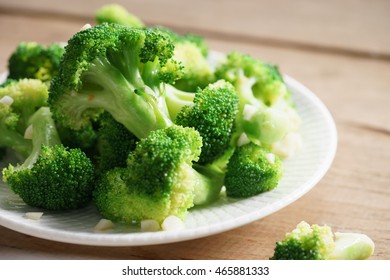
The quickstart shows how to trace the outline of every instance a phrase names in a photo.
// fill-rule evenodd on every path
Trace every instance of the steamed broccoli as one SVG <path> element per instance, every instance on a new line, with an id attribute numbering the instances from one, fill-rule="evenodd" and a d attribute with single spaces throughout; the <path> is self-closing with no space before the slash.
<path id="1" fill-rule="evenodd" d="M 191 165 L 198 160 L 201 150 L 202 142 L 199 133 L 193 129 L 174 125 L 168 128 L 152 131 L 147 138 L 141 139 L 134 151 L 130 153 L 126 167 L 113 169 L 107 172 L 94 192 L 94 201 L 102 216 L 113 221 L 119 221 L 128 223 L 137 222 L 147 219 L 153 219 L 160 223 L 169 216 L 173 215 L 183 219 L 189 208 L 193 207 L 197 188 L 206 191 L 211 188 L 214 181 L 197 172 Z"/>
<path id="2" fill-rule="evenodd" d="M 166 99 L 168 110 L 175 123 L 183 126 L 195 128 L 200 134 L 203 142 L 202 152 L 199 160 L 199 164 L 206 164 L 215 161 L 218 157 L 222 156 L 229 146 L 234 129 L 236 116 L 238 109 L 238 99 L 237 94 L 233 86 L 228 82 L 221 80 L 207 86 L 204 90 L 198 89 L 197 93 L 184 92 L 172 87 L 167 87 Z"/>
<path id="3" fill-rule="evenodd" d="M 49 81 L 57 74 L 61 58 L 64 52 L 64 47 L 58 43 L 54 43 L 46 46 L 36 42 L 21 42 L 10 56 L 8 63 L 8 68 L 9 72 L 8 79 L 18 79 L 25 78 L 38 79 L 45 82 Z"/>
<path id="4" fill-rule="evenodd" d="M 203 56 L 201 48 L 197 45 L 191 41 L 183 40 L 175 43 L 174 59 L 181 62 L 183 69 L 183 76 L 175 83 L 175 87 L 182 90 L 189 91 L 194 91 L 198 88 L 203 88 L 215 80 L 214 72 L 213 71 L 207 60 L 207 57 Z"/>
<path id="5" fill-rule="evenodd" d="M 329 260 L 333 259 L 344 260 L 349 260 L 366 259 L 370 257 L 374 250 L 374 243 L 369 237 L 363 234 L 353 233 L 333 233 L 331 228 L 328 226 L 310 225 L 303 221 L 291 232 L 286 234 L 285 238 L 281 241 L 276 243 L 274 254 L 270 259 L 275 260 Z"/>
<path id="6" fill-rule="evenodd" d="M 21 197 L 24 202 L 31 206 L 52 210 L 62 210 L 79 208 L 85 206 L 92 199 L 92 191 L 94 187 L 94 168 L 91 162 L 84 153 L 77 149 L 68 149 L 62 145 L 53 121 L 48 107 L 41 107 L 29 118 L 29 123 L 32 127 L 32 152 L 24 162 L 15 166 L 11 165 L 7 168 L 3 169 L 3 181 L 9 184 L 12 190 Z"/>
<path id="7" fill-rule="evenodd" d="M 134 28 L 144 27 L 144 23 L 140 19 L 134 15 L 128 12 L 123 6 L 116 4 L 108 4 L 101 7 L 96 11 L 95 16 L 96 22 L 100 24 L 103 23 L 115 23 L 130 27 L 136 27 Z"/>
<path id="8" fill-rule="evenodd" d="M 275 66 L 256 59 L 249 55 L 236 52 L 232 52 L 227 57 L 225 62 L 217 67 L 215 74 L 217 78 L 229 81 L 236 87 L 240 101 L 240 107 L 237 125 L 237 138 L 243 133 L 254 143 L 267 145 L 272 144 L 280 140 L 290 132 L 298 129 L 300 124 L 300 119 L 291 101 L 291 94 L 284 83 L 281 75 Z"/>
<path id="9" fill-rule="evenodd" d="M 59 123 L 77 130 L 90 124 L 91 120 L 96 120 L 102 111 L 107 111 L 113 116 L 115 120 L 123 125 L 138 138 L 144 138 L 153 130 L 165 127 L 172 124 L 167 111 L 164 99 L 164 83 L 173 83 L 181 76 L 181 66 L 172 58 L 174 46 L 167 35 L 156 30 L 144 29 L 133 29 L 121 25 L 104 23 L 97 26 L 76 33 L 69 41 L 61 61 L 59 75 L 51 82 L 49 97 L 49 104 L 55 118 Z"/>
<path id="10" fill-rule="evenodd" d="M 275 155 L 271 153 L 265 148 L 253 143 L 249 143 L 247 144 L 236 148 L 227 165 L 225 180 L 226 193 L 228 197 L 243 198 L 253 196 L 276 188 L 282 176 L 282 169 L 283 171 L 282 161 Z"/>
<path id="11" fill-rule="evenodd" d="M 39 108 L 46 105 L 48 94 L 48 90 L 46 84 L 39 80 L 35 79 L 22 79 L 17 81 L 15 80 L 11 81 L 4 86 L 0 88 L 0 147 L 7 147 L 12 149 L 24 157 L 27 157 L 30 153 L 32 148 L 31 141 L 25 139 L 24 134 L 28 126 L 28 120 L 35 112 Z"/>

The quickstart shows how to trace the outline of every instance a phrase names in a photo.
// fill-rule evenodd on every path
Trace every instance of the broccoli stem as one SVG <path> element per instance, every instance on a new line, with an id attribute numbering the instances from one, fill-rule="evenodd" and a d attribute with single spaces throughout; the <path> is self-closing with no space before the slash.
<path id="1" fill-rule="evenodd" d="M 265 104 L 256 98 L 253 93 L 253 87 L 256 83 L 256 79 L 254 78 L 250 78 L 245 76 L 243 72 L 242 72 L 236 82 L 235 86 L 240 95 L 239 102 L 240 111 L 242 112 L 243 111 L 246 104 L 250 104 L 257 107 L 261 109 L 265 108 Z"/>
<path id="2" fill-rule="evenodd" d="M 31 153 L 21 166 L 21 168 L 32 168 L 36 161 L 41 151 L 42 145 L 53 146 L 61 143 L 57 130 L 50 111 L 48 107 L 41 107 L 30 119 L 29 123 L 33 126 L 32 147 L 32 151 Z"/>
<path id="3" fill-rule="evenodd" d="M 70 111 L 81 116 L 88 108 L 102 108 L 110 113 L 116 121 L 122 124 L 139 139 L 146 137 L 150 131 L 171 126 L 172 122 L 166 112 L 168 110 L 163 110 L 164 106 L 161 102 L 160 98 L 156 98 L 153 91 L 143 83 L 139 71 L 129 69 L 125 75 L 122 74 L 121 70 L 113 66 L 109 60 L 104 58 L 98 58 L 90 68 L 83 75 L 84 86 L 80 92 L 63 99 L 65 102 L 69 101 L 68 107 Z M 134 78 L 128 79 L 128 74 Z"/>
<path id="4" fill-rule="evenodd" d="M 9 129 L 4 129 L 0 127 L 0 147 L 9 147 L 14 150 L 18 153 L 23 157 L 28 157 L 30 154 L 32 149 L 31 142 L 30 140 L 26 139 L 22 135 L 15 131 L 7 130 Z"/>
<path id="5" fill-rule="evenodd" d="M 341 233 L 337 232 L 333 235 L 335 235 L 335 248 L 328 258 L 328 259 L 339 260 L 361 260 L 368 259 L 372 255 L 375 246 L 373 241 L 365 234 L 353 233 Z"/>
<path id="6" fill-rule="evenodd" d="M 177 115 L 181 110 L 184 106 L 192 106 L 194 105 L 193 101 L 195 96 L 195 94 L 190 92 L 186 92 L 178 89 L 170 85 L 166 85 L 166 103 L 171 119 L 175 119 Z"/>
<path id="7" fill-rule="evenodd" d="M 210 166 L 206 166 L 194 165 L 193 168 L 196 174 L 194 198 L 194 206 L 208 205 L 212 202 L 217 200 L 221 191 L 224 181 L 224 172 Z"/>

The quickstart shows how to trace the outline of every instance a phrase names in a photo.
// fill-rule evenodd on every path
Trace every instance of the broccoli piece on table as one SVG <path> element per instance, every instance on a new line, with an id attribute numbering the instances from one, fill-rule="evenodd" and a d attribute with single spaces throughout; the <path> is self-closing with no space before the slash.
<path id="1" fill-rule="evenodd" d="M 264 147 L 259 146 L 253 143 L 250 143 L 236 148 L 227 165 L 225 180 L 226 193 L 228 197 L 244 198 L 256 195 L 276 188 L 282 176 L 283 167 L 282 162 L 279 158 Z"/>
<path id="2" fill-rule="evenodd" d="M 99 24 L 106 23 L 113 23 L 120 24 L 125 26 L 137 28 L 144 27 L 144 23 L 137 17 L 129 12 L 128 12 L 126 8 L 118 4 L 108 4 L 101 7 L 96 11 L 95 15 L 95 19 Z"/>
<path id="3" fill-rule="evenodd" d="M 196 171 L 192 165 L 200 155 L 202 143 L 199 133 L 192 128 L 174 125 L 168 128 L 152 131 L 148 137 L 140 140 L 134 151 L 130 153 L 126 167 L 113 169 L 105 173 L 100 183 L 94 192 L 94 201 L 102 216 L 110 220 L 129 223 L 137 222 L 147 219 L 153 219 L 160 223 L 169 216 L 173 215 L 182 219 L 186 216 L 188 209 L 194 206 L 195 195 L 197 188 L 206 191 L 215 187 L 210 185 L 215 181 Z"/>
<path id="4" fill-rule="evenodd" d="M 211 163 L 224 154 L 230 144 L 235 125 L 236 116 L 238 111 L 238 99 L 236 91 L 232 85 L 228 82 L 221 80 L 207 86 L 204 90 L 199 89 L 194 93 L 181 91 L 171 86 L 167 86 L 166 103 L 170 114 L 175 123 L 182 126 L 195 128 L 201 135 L 203 143 L 202 151 L 198 164 L 205 164 Z"/>
<path id="5" fill-rule="evenodd" d="M 270 259 L 275 260 L 330 260 L 332 259 L 347 260 L 368 259 L 372 254 L 375 246 L 372 240 L 367 235 L 356 233 L 333 233 L 331 228 L 328 226 L 310 225 L 302 220 L 292 232 L 286 234 L 285 238 L 281 241 L 276 243 L 274 254 Z"/>
<path id="6" fill-rule="evenodd" d="M 94 168 L 89 158 L 82 152 L 78 149 L 68 149 L 62 145 L 53 121 L 48 107 L 42 107 L 30 117 L 29 123 L 32 127 L 32 152 L 24 162 L 15 166 L 11 165 L 3 169 L 3 181 L 7 183 L 15 193 L 19 195 L 25 203 L 31 206 L 51 210 L 59 210 L 74 209 L 86 206 L 92 197 L 92 191 L 94 187 Z"/>
<path id="7" fill-rule="evenodd" d="M 24 135 L 27 128 L 29 118 L 41 107 L 46 105 L 48 94 L 47 85 L 38 79 L 23 79 L 19 80 L 10 80 L 7 84 L 0 88 L 0 147 L 6 148 L 7 147 L 12 149 L 24 157 L 27 157 L 30 153 L 32 148 L 31 141 L 25 139 Z"/>
<path id="8" fill-rule="evenodd" d="M 18 79 L 25 78 L 38 79 L 45 82 L 51 81 L 53 77 L 57 75 L 61 58 L 64 52 L 64 47 L 58 43 L 54 43 L 46 46 L 36 42 L 21 42 L 11 55 L 8 61 L 9 79 Z"/>
<path id="9" fill-rule="evenodd" d="M 131 28 L 116 24 L 102 24 L 76 33 L 68 42 L 60 66 L 59 74 L 51 83 L 49 94 L 49 104 L 56 121 L 63 125 L 77 130 L 90 124 L 92 120 L 96 120 L 103 111 L 109 112 L 117 122 L 121 123 L 138 138 L 144 138 L 153 130 L 166 127 L 172 123 L 169 117 L 164 100 L 164 83 L 172 83 L 181 76 L 181 67 L 176 61 L 172 59 L 174 47 L 170 38 L 165 34 L 156 30 Z"/>
<path id="10" fill-rule="evenodd" d="M 300 125 L 300 119 L 291 101 L 291 94 L 284 83 L 283 79 L 276 66 L 264 62 L 249 55 L 237 52 L 233 52 L 227 55 L 226 61 L 217 67 L 215 74 L 217 78 L 229 81 L 236 87 L 240 101 L 240 108 L 237 123 L 237 140 L 243 132 L 250 141 L 260 144 L 272 144 L 280 140 L 290 132 L 298 129 Z"/>

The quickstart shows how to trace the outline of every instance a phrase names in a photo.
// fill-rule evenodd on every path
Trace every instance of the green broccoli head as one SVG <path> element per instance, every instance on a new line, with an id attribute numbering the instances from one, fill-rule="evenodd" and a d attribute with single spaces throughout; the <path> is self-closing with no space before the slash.
<path id="1" fill-rule="evenodd" d="M 236 116 L 238 111 L 238 99 L 237 94 L 233 86 L 228 82 L 221 80 L 207 86 L 202 90 L 198 89 L 191 103 L 182 107 L 177 115 L 175 119 L 175 123 L 182 126 L 195 128 L 201 135 L 203 143 L 202 151 L 198 164 L 204 164 L 211 163 L 224 154 L 230 144 L 235 125 Z M 176 107 L 180 108 L 181 103 L 176 102 L 173 99 L 173 102 L 168 102 L 168 108 Z M 181 97 L 176 94 L 176 98 Z"/>
<path id="2" fill-rule="evenodd" d="M 264 147 L 259 146 L 253 143 L 249 143 L 247 144 L 236 148 L 227 165 L 227 169 L 225 177 L 225 184 L 227 196 L 238 198 L 243 198 L 253 196 L 276 188 L 282 176 L 283 167 L 282 162 L 278 157 L 271 153 Z"/>
<path id="3" fill-rule="evenodd" d="M 236 85 L 241 85 L 243 77 L 251 79 L 251 88 L 252 94 L 248 94 L 245 98 L 244 103 L 255 103 L 259 101 L 269 106 L 275 103 L 280 97 L 284 97 L 288 92 L 278 68 L 274 65 L 262 61 L 254 58 L 252 56 L 238 52 L 233 52 L 227 55 L 226 62 L 216 68 L 216 74 L 217 78 L 224 79 Z"/>
<path id="4" fill-rule="evenodd" d="M 28 126 L 28 120 L 40 107 L 46 105 L 48 93 L 47 85 L 41 81 L 36 79 L 23 79 L 19 80 L 11 80 L 5 85 L 0 88 L 0 147 L 7 147 L 12 149 L 24 157 L 27 157 L 30 153 L 32 148 L 31 141 L 24 139 L 24 133 Z"/>
<path id="5" fill-rule="evenodd" d="M 93 188 L 93 180 L 94 169 L 92 163 L 80 149 L 68 149 L 62 145 L 48 146 L 42 145 L 40 153 L 34 165 L 30 168 L 21 168 L 10 166 L 2 172 L 6 181 L 14 192 L 20 196 L 25 203 L 31 206 L 51 210 L 59 210 L 76 209 L 85 206 L 90 201 Z"/>
<path id="6" fill-rule="evenodd" d="M 355 233 L 333 233 L 332 228 L 326 225 L 320 226 L 315 224 L 311 225 L 303 221 L 298 224 L 294 230 L 286 234 L 283 240 L 276 243 L 274 254 L 270 259 L 275 260 L 316 260 L 339 259 L 349 260 L 358 259 L 366 259 L 371 256 L 374 250 L 374 243 L 369 237 L 363 234 Z"/>
<path id="7" fill-rule="evenodd" d="M 59 75 L 51 82 L 49 97 L 49 104 L 56 120 L 66 126 L 76 129 L 89 125 L 92 120 L 96 120 L 102 111 L 107 111 L 120 123 L 139 138 L 146 137 L 151 130 L 165 127 L 171 123 L 166 111 L 162 96 L 164 95 L 163 88 L 164 83 L 172 83 L 179 78 L 182 72 L 182 68 L 176 61 L 172 59 L 174 47 L 170 38 L 164 33 L 149 29 L 134 29 L 116 24 L 103 23 L 97 26 L 76 33 L 69 41 L 60 65 Z"/>
<path id="8" fill-rule="evenodd" d="M 61 143 L 48 107 L 41 107 L 30 119 L 29 124 L 33 127 L 32 140 L 33 151 L 22 164 L 15 166 L 11 165 L 7 168 L 3 169 L 3 180 L 8 183 L 12 190 L 22 198 L 25 203 L 31 206 L 52 210 L 60 210 L 80 208 L 86 205 L 92 199 L 92 191 L 94 187 L 94 168 L 89 158 L 82 152 L 78 149 L 69 149 L 63 146 Z"/>
<path id="9" fill-rule="evenodd" d="M 194 91 L 199 87 L 203 88 L 204 87 L 215 80 L 213 72 L 206 59 L 208 54 L 208 47 L 204 39 L 200 36 L 190 33 L 181 35 L 165 27 L 158 26 L 156 27 L 149 27 L 149 29 L 154 29 L 167 34 L 172 40 L 175 46 L 174 57 L 175 60 L 180 61 L 183 67 L 183 75 L 174 85 L 181 90 Z M 145 27 L 144 23 L 139 18 L 132 14 L 123 6 L 116 4 L 111 4 L 101 7 L 96 13 L 95 19 L 99 24 L 104 23 L 117 23 L 129 27 L 138 28 Z"/>
<path id="10" fill-rule="evenodd" d="M 96 21 L 100 24 L 105 23 L 115 23 L 130 27 L 138 28 L 144 26 L 144 24 L 139 18 L 132 14 L 124 7 L 118 4 L 108 4 L 99 8 L 96 12 L 95 17 Z"/>
<path id="11" fill-rule="evenodd" d="M 173 58 L 183 66 L 183 73 L 180 79 L 175 82 L 175 87 L 181 90 L 191 92 L 196 91 L 199 87 L 203 88 L 209 84 L 216 81 L 213 69 L 212 68 L 207 59 L 208 55 L 208 47 L 206 42 L 203 37 L 189 33 L 185 34 L 179 34 L 168 28 L 159 26 L 150 27 L 150 28 L 166 34 L 170 37 L 175 46 Z"/>
<path id="12" fill-rule="evenodd" d="M 329 226 L 322 226 L 314 225 L 310 226 L 307 222 L 300 222 L 292 232 L 286 234 L 285 238 L 281 242 L 277 242 L 276 245 L 274 255 L 271 259 L 278 260 L 286 259 L 291 260 L 321 260 L 326 259 L 329 254 L 335 249 L 335 244 L 332 231 Z"/>
<path id="13" fill-rule="evenodd" d="M 43 106 L 47 105 L 48 93 L 48 88 L 46 84 L 41 81 L 37 79 L 22 79 L 9 82 L 6 86 L 0 88 L 0 99 L 7 96 L 13 100 L 11 106 L 14 113 L 18 114 L 19 120 L 18 127 L 20 130 L 23 134 L 28 120 L 36 110 Z"/>
<path id="14" fill-rule="evenodd" d="M 64 47 L 57 43 L 55 43 L 45 46 L 36 42 L 21 42 L 10 56 L 8 63 L 8 68 L 9 72 L 8 79 L 21 79 L 23 78 L 38 79 L 45 82 L 50 81 L 53 77 L 57 75 L 61 58 L 64 52 Z"/>
<path id="15" fill-rule="evenodd" d="M 178 61 L 180 61 L 183 67 L 183 75 L 180 79 L 176 81 L 175 85 L 178 89 L 186 91 L 195 91 L 199 88 L 204 88 L 209 84 L 215 81 L 214 73 L 205 56 L 203 55 L 202 50 L 195 42 L 182 40 L 175 43 L 174 58 Z"/>
<path id="16" fill-rule="evenodd" d="M 107 172 L 94 193 L 94 199 L 97 207 L 102 215 L 107 219 L 129 223 L 146 219 L 153 219 L 161 223 L 167 216 L 174 215 L 180 218 L 184 218 L 189 208 L 193 206 L 194 190 L 199 181 L 197 172 L 192 167 L 192 162 L 197 160 L 200 154 L 202 142 L 199 133 L 193 129 L 174 125 L 165 129 L 152 131 L 148 137 L 139 141 L 135 149 L 129 156 L 127 167 L 114 169 Z"/>
<path id="17" fill-rule="evenodd" d="M 239 96 L 240 106 L 237 122 L 237 133 L 234 137 L 237 139 L 244 133 L 250 141 L 260 145 L 265 144 L 269 145 L 281 140 L 290 132 L 298 130 L 300 126 L 300 118 L 291 100 L 291 94 L 284 82 L 281 75 L 276 66 L 264 62 L 256 59 L 249 55 L 236 52 L 228 54 L 225 62 L 218 66 L 215 74 L 217 78 L 224 79 L 231 82 L 236 88 Z"/>

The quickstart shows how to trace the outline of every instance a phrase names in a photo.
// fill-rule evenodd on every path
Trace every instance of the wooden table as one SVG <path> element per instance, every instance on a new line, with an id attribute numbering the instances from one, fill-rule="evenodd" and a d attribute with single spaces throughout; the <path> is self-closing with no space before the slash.
<path id="1" fill-rule="evenodd" d="M 275 241 L 279 240 L 299 222 L 304 219 L 310 223 L 327 224 L 339 231 L 354 231 L 366 233 L 375 241 L 376 249 L 372 259 L 390 259 L 390 17 L 390 2 L 385 0 L 366 1 L 362 0 L 297 1 L 275 0 L 209 1 L 205 0 L 185 1 L 130 0 L 121 2 L 149 25 L 165 25 L 179 32 L 194 32 L 204 36 L 212 49 L 223 51 L 239 50 L 279 65 L 282 70 L 311 88 L 327 106 L 335 119 L 339 136 L 337 155 L 329 171 L 316 187 L 297 201 L 278 212 L 243 227 L 220 234 L 197 240 L 164 245 L 133 247 L 97 247 L 66 244 L 39 239 L 0 227 L 0 259 L 268 259 L 272 254 Z M 35 41 L 47 44 L 56 41 L 65 41 L 86 23 L 93 23 L 94 11 L 103 4 L 103 0 L 94 1 L 2 0 L 0 4 L 0 71 L 4 71 L 9 55 L 20 41 Z"/>

